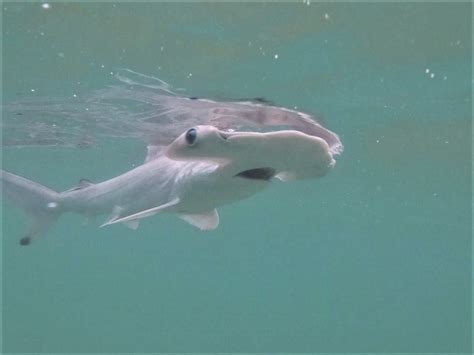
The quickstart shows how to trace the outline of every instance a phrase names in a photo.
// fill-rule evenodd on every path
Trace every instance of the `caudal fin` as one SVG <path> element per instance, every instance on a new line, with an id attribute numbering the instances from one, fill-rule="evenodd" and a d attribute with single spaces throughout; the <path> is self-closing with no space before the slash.
<path id="1" fill-rule="evenodd" d="M 2 184 L 2 189 L 3 195 L 8 197 L 26 213 L 30 219 L 30 225 L 26 234 L 20 240 L 20 245 L 26 245 L 30 244 L 32 240 L 38 237 L 46 231 L 57 219 L 62 211 L 59 201 L 59 193 L 56 192 L 44 186 L 27 179 L 2 170 L 0 170 L 0 180 Z"/>

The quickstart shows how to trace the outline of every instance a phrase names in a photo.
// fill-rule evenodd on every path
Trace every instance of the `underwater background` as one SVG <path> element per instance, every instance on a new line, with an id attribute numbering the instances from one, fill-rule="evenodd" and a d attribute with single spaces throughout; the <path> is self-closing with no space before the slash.
<path id="1" fill-rule="evenodd" d="M 470 3 L 207 3 L 3 3 L 3 103 L 34 97 L 78 96 L 109 85 L 117 68 L 127 68 L 160 78 L 194 96 L 222 98 L 264 97 L 281 106 L 321 115 L 324 126 L 339 134 L 346 148 L 332 172 L 322 179 L 284 184 L 279 182 L 248 200 L 220 208 L 221 224 L 217 230 L 203 233 L 172 216 L 162 215 L 143 220 L 137 232 L 117 225 L 99 229 L 100 220 L 85 226 L 81 216 L 65 215 L 46 235 L 27 248 L 18 244 L 27 220 L 10 201 L 2 201 L 2 344 L 4 353 L 44 352 L 471 352 L 472 258 L 471 134 L 472 36 Z M 98 182 L 120 174 L 143 162 L 145 145 L 135 139 L 104 139 L 86 147 L 69 148 L 53 147 L 2 148 L 3 168 L 60 191 L 73 187 L 81 177 Z"/>

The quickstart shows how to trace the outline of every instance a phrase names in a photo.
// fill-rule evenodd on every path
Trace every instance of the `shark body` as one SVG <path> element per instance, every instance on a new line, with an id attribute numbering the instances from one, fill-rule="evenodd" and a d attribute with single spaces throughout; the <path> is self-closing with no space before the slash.
<path id="1" fill-rule="evenodd" d="M 336 164 L 333 158 L 335 153 L 323 138 L 291 130 L 264 133 L 248 132 L 226 132 L 212 126 L 197 126 L 186 131 L 166 147 L 148 147 L 148 154 L 145 163 L 121 175 L 97 184 L 82 180 L 78 186 L 60 193 L 12 173 L 2 171 L 1 178 L 4 194 L 18 204 L 29 215 L 31 222 L 29 230 L 20 241 L 20 245 L 28 245 L 35 238 L 41 235 L 65 212 L 79 213 L 88 218 L 106 214 L 110 215 L 101 226 L 122 223 L 136 230 L 141 219 L 160 213 L 172 213 L 189 223 L 203 230 L 215 229 L 219 223 L 217 207 L 250 197 L 265 188 L 275 178 L 284 181 L 322 177 Z M 326 134 L 336 135 L 326 130 Z"/>

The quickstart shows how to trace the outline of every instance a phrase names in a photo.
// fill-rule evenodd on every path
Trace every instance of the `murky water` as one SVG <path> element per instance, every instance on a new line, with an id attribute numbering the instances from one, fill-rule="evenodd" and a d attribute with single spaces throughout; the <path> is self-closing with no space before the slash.
<path id="1" fill-rule="evenodd" d="M 172 216 L 158 216 L 145 220 L 136 232 L 119 226 L 98 229 L 101 220 L 85 226 L 79 216 L 66 215 L 40 240 L 25 249 L 17 243 L 26 225 L 22 213 L 6 200 L 3 204 L 3 350 L 12 352 L 471 352 L 471 171 L 471 63 L 471 4 L 358 4 L 297 3 L 291 4 L 97 4 L 87 3 L 42 5 L 3 3 L 3 104 L 40 97 L 78 99 L 114 84 L 114 72 L 123 67 L 160 78 L 194 96 L 221 98 L 266 98 L 276 104 L 321 116 L 323 124 L 340 135 L 346 148 L 333 171 L 323 179 L 284 184 L 278 183 L 252 198 L 220 209 L 221 223 L 217 231 L 202 233 Z M 82 177 L 98 182 L 117 175 L 144 161 L 145 145 L 139 139 L 105 137 L 74 147 L 4 147 L 3 168 L 62 191 L 71 187 Z M 21 131 L 2 136 L 5 142 L 20 138 Z M 5 125 L 12 124 L 12 115 L 3 117 Z M 45 113 L 35 121 L 52 119 Z"/>

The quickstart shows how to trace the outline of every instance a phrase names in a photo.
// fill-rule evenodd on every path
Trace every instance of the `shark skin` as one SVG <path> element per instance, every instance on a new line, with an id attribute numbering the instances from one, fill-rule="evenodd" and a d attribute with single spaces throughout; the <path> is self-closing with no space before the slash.
<path id="1" fill-rule="evenodd" d="M 24 178 L 1 170 L 2 192 L 25 211 L 31 221 L 29 230 L 20 241 L 20 245 L 27 245 L 42 234 L 65 212 L 78 213 L 88 218 L 106 214 L 110 215 L 101 227 L 120 222 L 136 230 L 141 219 L 161 213 L 175 214 L 183 220 L 203 230 L 213 230 L 219 225 L 218 207 L 250 197 L 267 187 L 274 178 L 284 181 L 322 177 L 335 166 L 332 149 L 324 139 L 297 131 L 289 130 L 263 133 L 222 131 L 212 126 L 197 126 L 186 131 L 166 147 L 149 147 L 145 163 L 121 175 L 97 184 L 82 180 L 78 186 L 60 193 Z"/>

